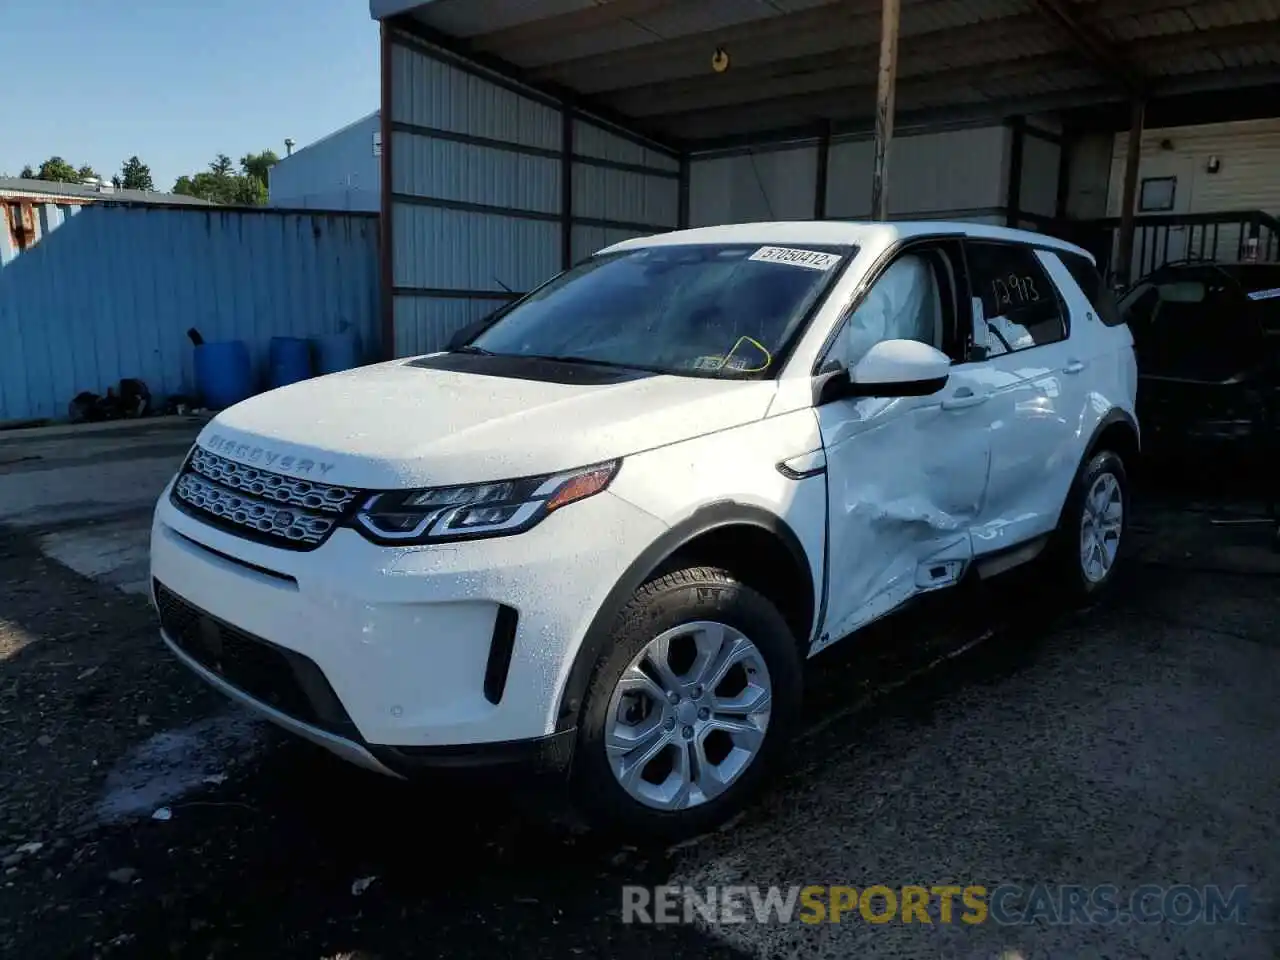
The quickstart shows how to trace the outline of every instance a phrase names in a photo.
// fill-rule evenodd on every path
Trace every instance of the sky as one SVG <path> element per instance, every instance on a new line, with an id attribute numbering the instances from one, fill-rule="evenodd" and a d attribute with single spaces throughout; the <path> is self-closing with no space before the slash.
<path id="1" fill-rule="evenodd" d="M 238 162 L 242 155 L 271 148 L 284 157 L 286 137 L 296 140 L 295 150 L 379 108 L 379 42 L 367 0 L 25 0 L 0 0 L 0 48 L 4 51 L 5 81 L 0 100 L 0 175 L 18 176 L 22 168 L 58 154 L 76 167 L 87 163 L 105 178 L 117 173 L 125 160 L 136 153 L 150 167 L 157 190 L 169 190 L 178 176 L 204 170 L 219 152 Z"/>

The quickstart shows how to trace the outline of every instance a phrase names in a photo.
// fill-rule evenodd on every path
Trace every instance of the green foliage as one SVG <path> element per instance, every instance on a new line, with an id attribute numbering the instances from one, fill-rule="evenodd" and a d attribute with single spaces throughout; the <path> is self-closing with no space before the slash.
<path id="1" fill-rule="evenodd" d="M 219 153 L 210 164 L 207 171 L 179 177 L 174 186 L 173 193 L 197 197 L 219 204 L 258 206 L 267 203 L 267 169 L 279 159 L 273 151 L 267 150 L 257 154 L 250 153 L 241 158 L 239 173 L 235 168 L 229 156 Z"/>
<path id="2" fill-rule="evenodd" d="M 268 149 L 256 154 L 249 153 L 240 159 L 241 170 L 245 176 L 254 178 L 265 186 L 270 182 L 268 172 L 271 166 L 279 162 L 279 156 L 273 151 Z"/>
<path id="3" fill-rule="evenodd" d="M 120 177 L 117 178 L 119 186 L 125 189 L 153 191 L 155 188 L 150 168 L 135 154 L 123 163 Z"/>
<path id="4" fill-rule="evenodd" d="M 77 172 L 78 179 L 82 182 L 91 179 L 98 179 L 98 174 L 91 166 L 86 164 L 81 166 Z"/>
<path id="5" fill-rule="evenodd" d="M 218 154 L 210 165 L 210 169 L 213 175 L 220 179 L 229 178 L 234 170 L 230 157 L 224 154 Z"/>
<path id="6" fill-rule="evenodd" d="M 48 181 L 67 183 L 78 183 L 81 179 L 76 169 L 59 156 L 53 156 L 42 163 L 36 175 L 37 179 Z"/>
<path id="7" fill-rule="evenodd" d="M 25 165 L 18 176 L 23 179 L 36 179 L 36 173 L 30 165 Z"/>

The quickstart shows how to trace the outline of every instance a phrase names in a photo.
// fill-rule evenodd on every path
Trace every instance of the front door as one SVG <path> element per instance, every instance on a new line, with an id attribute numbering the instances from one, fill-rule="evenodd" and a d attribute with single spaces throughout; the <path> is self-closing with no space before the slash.
<path id="1" fill-rule="evenodd" d="M 989 467 L 989 417 L 983 391 L 956 364 L 952 381 L 935 395 L 920 397 L 839 399 L 817 409 L 827 460 L 829 523 L 827 606 L 824 630 L 815 651 L 889 612 L 917 593 L 950 585 L 959 579 L 972 557 L 970 529 L 982 506 Z M 898 338 L 922 340 L 947 351 L 956 361 L 964 358 L 968 311 L 959 269 L 959 243 L 909 248 L 876 279 L 837 335 L 828 362 L 855 360 L 872 342 Z"/>

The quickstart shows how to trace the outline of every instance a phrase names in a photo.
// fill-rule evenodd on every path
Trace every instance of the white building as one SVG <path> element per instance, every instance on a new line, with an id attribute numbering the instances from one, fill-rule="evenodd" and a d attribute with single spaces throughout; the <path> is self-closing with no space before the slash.
<path id="1" fill-rule="evenodd" d="M 280 160 L 269 172 L 269 205 L 274 207 L 366 211 L 378 211 L 380 202 L 380 111 L 375 111 Z"/>

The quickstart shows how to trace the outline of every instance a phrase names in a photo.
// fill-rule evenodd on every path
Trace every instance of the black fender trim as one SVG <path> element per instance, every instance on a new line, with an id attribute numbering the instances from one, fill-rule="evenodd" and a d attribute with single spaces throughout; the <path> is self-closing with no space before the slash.
<path id="1" fill-rule="evenodd" d="M 1135 445 L 1141 450 L 1140 433 L 1138 424 L 1132 415 L 1120 408 L 1112 408 L 1097 424 L 1086 446 L 1086 454 L 1081 463 L 1081 468 L 1093 456 L 1102 433 L 1111 426 L 1121 423 L 1129 427 L 1133 432 Z"/>
<path id="2" fill-rule="evenodd" d="M 1085 467 L 1095 454 L 1103 432 L 1113 425 L 1122 424 L 1128 427 L 1133 433 L 1135 445 L 1140 449 L 1140 435 L 1136 419 L 1121 408 L 1113 408 L 1102 417 L 1092 432 L 1073 478 L 1071 489 L 1073 489 Z M 1055 528 L 1062 523 L 1061 508 Z M 1069 489 L 1067 499 L 1071 498 Z M 1066 499 L 1061 507 L 1065 508 Z M 1125 465 L 1131 468 L 1132 464 Z"/>
<path id="3" fill-rule="evenodd" d="M 814 587 L 809 560 L 796 533 L 784 520 L 762 508 L 730 501 L 720 501 L 703 507 L 686 520 L 668 529 L 631 564 L 609 593 L 588 627 L 560 696 L 556 730 L 563 731 L 575 727 L 592 671 L 611 634 L 615 618 L 632 596 L 656 570 L 682 547 L 703 535 L 719 528 L 738 525 L 757 527 L 776 536 L 804 572 L 812 594 Z M 805 644 L 809 637 L 797 639 Z"/>

